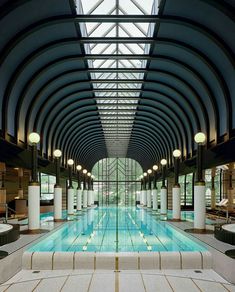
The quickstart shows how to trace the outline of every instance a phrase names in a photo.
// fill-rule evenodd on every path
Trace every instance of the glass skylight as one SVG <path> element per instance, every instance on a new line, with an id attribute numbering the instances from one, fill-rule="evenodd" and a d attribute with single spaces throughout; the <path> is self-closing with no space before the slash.
<path id="1" fill-rule="evenodd" d="M 81 41 L 84 45 L 90 73 L 94 95 L 95 96 L 106 142 L 107 151 L 109 157 L 126 157 L 126 155 L 141 91 L 146 66 L 147 62 L 155 24 L 146 21 L 140 22 L 135 21 L 135 17 L 149 15 L 157 15 L 158 11 L 158 0 L 77 0 L 77 15 L 85 15 L 94 16 L 94 20 L 80 22 L 82 37 Z M 120 20 L 102 21 L 101 15 L 118 16 Z M 128 16 L 133 16 L 133 20 L 127 22 L 122 18 Z"/>

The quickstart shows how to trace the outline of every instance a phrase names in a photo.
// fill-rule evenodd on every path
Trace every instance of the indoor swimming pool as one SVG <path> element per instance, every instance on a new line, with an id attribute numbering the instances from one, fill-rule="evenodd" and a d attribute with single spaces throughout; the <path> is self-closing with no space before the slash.
<path id="1" fill-rule="evenodd" d="M 56 231 L 39 242 L 30 247 L 28 251 L 69 251 L 76 252 L 80 251 L 101 252 L 120 252 L 165 251 L 203 251 L 207 250 L 204 246 L 192 240 L 186 235 L 179 231 L 168 223 L 160 220 L 159 216 L 153 216 L 153 214 L 145 209 L 140 209 L 133 207 L 100 207 L 95 209 L 91 209 L 81 212 L 74 221 L 69 221 Z"/>

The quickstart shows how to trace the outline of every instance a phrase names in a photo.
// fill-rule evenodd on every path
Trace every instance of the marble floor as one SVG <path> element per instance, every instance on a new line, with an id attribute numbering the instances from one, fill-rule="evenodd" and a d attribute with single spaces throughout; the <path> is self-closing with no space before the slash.
<path id="1" fill-rule="evenodd" d="M 34 271 L 22 270 L 4 284 L 0 286 L 0 292 L 4 291 L 11 292 L 29 292 L 33 291 L 44 292 L 55 292 L 59 291 L 74 292 L 72 291 L 81 292 L 153 292 L 161 291 L 166 292 L 188 292 L 201 291 L 210 292 L 235 291 L 235 285 L 230 284 L 220 276 L 212 270 L 170 270 L 126 271 L 118 271 L 118 272 L 102 270 L 91 271 L 87 270 L 81 271 L 74 270 L 40 271 Z"/>

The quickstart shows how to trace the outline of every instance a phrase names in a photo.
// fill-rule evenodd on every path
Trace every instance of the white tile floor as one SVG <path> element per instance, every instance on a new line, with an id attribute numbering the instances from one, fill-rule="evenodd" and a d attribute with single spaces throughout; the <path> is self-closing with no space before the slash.
<path id="1" fill-rule="evenodd" d="M 33 291 L 42 292 L 55 292 L 59 291 L 74 292 L 72 291 L 81 292 L 154 292 L 162 291 L 165 292 L 192 292 L 196 291 L 211 292 L 235 291 L 235 286 L 230 284 L 216 273 L 212 270 L 198 270 L 202 273 L 197 273 L 193 270 L 172 270 L 124 271 L 117 272 L 105 270 L 96 270 L 95 272 L 91 270 L 72 270 L 42 271 L 35 273 L 34 271 L 22 270 L 4 284 L 0 286 L 0 292 L 6 291 L 9 292 L 29 292 Z"/>

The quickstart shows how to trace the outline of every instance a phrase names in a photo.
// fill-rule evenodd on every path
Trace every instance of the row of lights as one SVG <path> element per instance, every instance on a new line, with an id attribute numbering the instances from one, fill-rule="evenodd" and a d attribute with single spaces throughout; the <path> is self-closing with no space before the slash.
<path id="1" fill-rule="evenodd" d="M 28 138 L 30 143 L 34 145 L 39 143 L 40 141 L 40 135 L 38 133 L 34 132 L 30 133 Z M 57 149 L 53 152 L 54 157 L 58 159 L 62 156 L 62 154 L 61 150 Z M 92 178 L 93 179 L 96 177 L 93 175 L 85 169 L 83 169 L 83 172 L 84 175 L 87 174 L 87 176 Z M 67 162 L 68 166 L 72 167 L 74 165 L 74 161 L 73 159 L 69 159 Z M 80 171 L 82 170 L 82 166 L 81 165 L 77 165 L 76 168 L 79 172 Z"/>
<path id="2" fill-rule="evenodd" d="M 201 145 L 205 143 L 206 139 L 206 135 L 202 132 L 198 132 L 194 137 L 194 141 L 198 144 Z M 158 165 L 153 165 L 153 166 L 152 169 L 150 169 L 148 169 L 146 173 L 145 171 L 140 177 L 142 179 L 148 175 L 149 173 L 149 176 L 152 172 L 152 170 L 157 171 L 158 169 Z M 181 151 L 179 149 L 175 149 L 173 152 L 173 157 L 177 159 L 180 158 L 181 154 Z M 166 159 L 162 159 L 160 162 L 160 163 L 163 167 L 167 165 L 167 161 Z"/>

